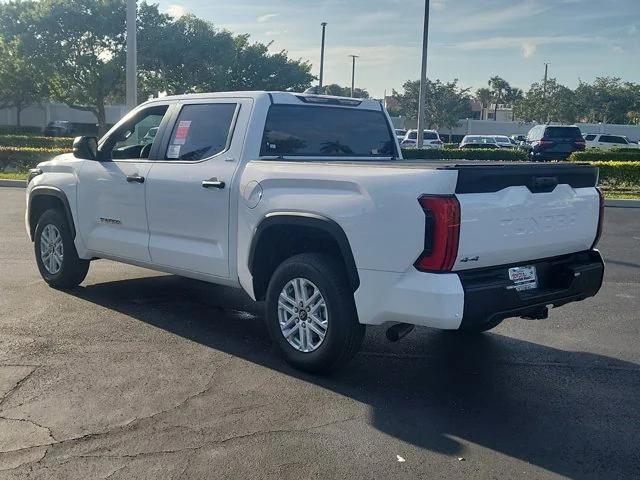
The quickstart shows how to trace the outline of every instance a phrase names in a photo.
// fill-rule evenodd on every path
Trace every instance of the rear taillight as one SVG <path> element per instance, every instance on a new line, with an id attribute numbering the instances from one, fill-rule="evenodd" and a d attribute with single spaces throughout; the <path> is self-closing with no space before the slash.
<path id="1" fill-rule="evenodd" d="M 451 271 L 456 261 L 459 241 L 460 223 L 460 206 L 458 200 L 455 196 L 443 196 L 423 195 L 418 200 L 425 214 L 425 235 L 424 250 L 414 265 L 417 270 L 428 272 L 440 272 Z"/>
<path id="2" fill-rule="evenodd" d="M 543 138 L 538 141 L 538 143 L 539 145 L 544 146 L 549 146 L 555 144 L 555 141 L 544 138 Z"/>
<path id="3" fill-rule="evenodd" d="M 586 143 L 584 139 L 580 140 L 581 139 L 574 141 L 575 146 L 579 148 L 577 149 L 584 150 L 586 147 Z"/>
<path id="4" fill-rule="evenodd" d="M 594 249 L 597 245 L 599 241 L 602 234 L 603 229 L 604 217 L 605 199 L 603 191 L 598 187 L 596 187 L 599 195 L 599 217 L 596 234 L 594 241 L 590 249 Z"/>

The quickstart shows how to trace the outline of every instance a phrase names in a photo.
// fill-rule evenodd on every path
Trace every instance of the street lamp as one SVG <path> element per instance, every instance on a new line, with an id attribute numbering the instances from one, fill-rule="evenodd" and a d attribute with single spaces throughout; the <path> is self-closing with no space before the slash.
<path id="1" fill-rule="evenodd" d="M 428 40 L 429 18 L 429 0 L 425 0 L 424 26 L 423 31 L 423 38 L 422 61 L 420 84 L 420 89 L 418 113 L 418 121 L 417 130 L 416 147 L 422 149 L 424 145 L 424 128 L 426 124 L 426 114 L 427 76 L 427 54 Z"/>
<path id="2" fill-rule="evenodd" d="M 126 107 L 129 112 L 137 106 L 137 51 L 136 32 L 137 0 L 127 0 L 126 15 Z"/>
<path id="3" fill-rule="evenodd" d="M 354 97 L 355 89 L 355 69 L 356 59 L 360 57 L 357 55 L 349 55 L 352 59 L 352 72 L 351 91 L 351 95 L 352 99 Z"/>
<path id="4" fill-rule="evenodd" d="M 327 22 L 321 22 L 322 30 L 322 34 L 321 51 L 320 68 L 319 81 L 320 93 L 322 93 L 323 82 L 324 66 L 324 60 L 325 42 L 325 38 Z"/>

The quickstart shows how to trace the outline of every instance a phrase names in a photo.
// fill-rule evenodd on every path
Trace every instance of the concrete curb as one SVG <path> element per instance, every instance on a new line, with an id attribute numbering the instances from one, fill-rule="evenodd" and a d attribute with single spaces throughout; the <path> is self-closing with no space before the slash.
<path id="1" fill-rule="evenodd" d="M 605 200 L 605 207 L 628 208 L 640 208 L 640 200 L 628 199 L 622 199 L 618 200 Z"/>
<path id="2" fill-rule="evenodd" d="M 622 199 L 618 200 L 605 200 L 605 207 L 624 208 L 640 208 L 640 200 L 626 199 Z M 0 187 L 26 188 L 26 181 L 22 180 L 16 180 L 0 179 Z"/>
<path id="3" fill-rule="evenodd" d="M 26 181 L 22 180 L 18 180 L 0 179 L 0 187 L 7 187 L 22 188 L 26 188 Z"/>

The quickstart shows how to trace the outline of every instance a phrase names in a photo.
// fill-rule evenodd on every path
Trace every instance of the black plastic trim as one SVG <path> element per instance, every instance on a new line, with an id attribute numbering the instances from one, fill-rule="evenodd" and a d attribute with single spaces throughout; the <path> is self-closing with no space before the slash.
<path id="1" fill-rule="evenodd" d="M 36 186 L 31 191 L 29 195 L 29 221 L 31 232 L 31 236 L 33 239 L 33 232 L 36 226 L 31 224 L 32 202 L 35 197 L 40 196 L 51 196 L 59 199 L 62 203 L 65 211 L 64 212 L 70 228 L 70 233 L 74 239 L 76 235 L 76 231 L 72 213 L 66 194 L 61 190 L 55 187 L 47 186 Z"/>
<path id="2" fill-rule="evenodd" d="M 603 284 L 604 266 L 600 253 L 595 249 L 572 254 L 545 259 L 486 268 L 481 268 L 458 272 L 464 292 L 464 312 L 460 329 L 479 327 L 504 318 L 526 316 L 535 317 L 537 313 L 547 305 L 552 304 L 557 307 L 570 302 L 579 301 L 597 294 Z M 537 269 L 539 288 L 532 290 L 519 292 L 512 288 L 513 284 L 508 277 L 508 268 L 532 264 Z"/>
<path id="3" fill-rule="evenodd" d="M 251 242 L 248 259 L 248 264 L 250 272 L 254 275 L 255 261 L 255 252 L 260 242 L 261 238 L 268 229 L 274 226 L 300 226 L 319 229 L 325 231 L 335 239 L 342 254 L 346 269 L 349 281 L 353 291 L 357 290 L 360 284 L 359 276 L 349 241 L 343 229 L 333 220 L 326 217 L 314 214 L 302 212 L 275 212 L 266 215 L 264 219 L 259 223 Z"/>
<path id="4" fill-rule="evenodd" d="M 558 184 L 567 184 L 574 188 L 595 187 L 598 180 L 598 168 L 583 164 L 519 164 L 510 163 L 501 165 L 457 165 L 444 168 L 458 170 L 458 176 L 456 190 L 456 194 L 479 193 L 487 193 L 496 192 L 511 186 L 525 186 L 534 193 L 553 191 Z"/>

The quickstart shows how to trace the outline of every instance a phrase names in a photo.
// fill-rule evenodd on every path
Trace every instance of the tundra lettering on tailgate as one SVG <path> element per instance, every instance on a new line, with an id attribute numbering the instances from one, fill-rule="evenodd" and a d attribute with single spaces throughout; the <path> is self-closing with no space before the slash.
<path id="1" fill-rule="evenodd" d="M 543 232 L 547 233 L 550 232 L 570 229 L 575 225 L 577 217 L 575 213 L 569 214 L 545 215 L 533 217 L 524 217 L 504 219 L 500 221 L 504 237 L 515 236 L 530 235 Z"/>

